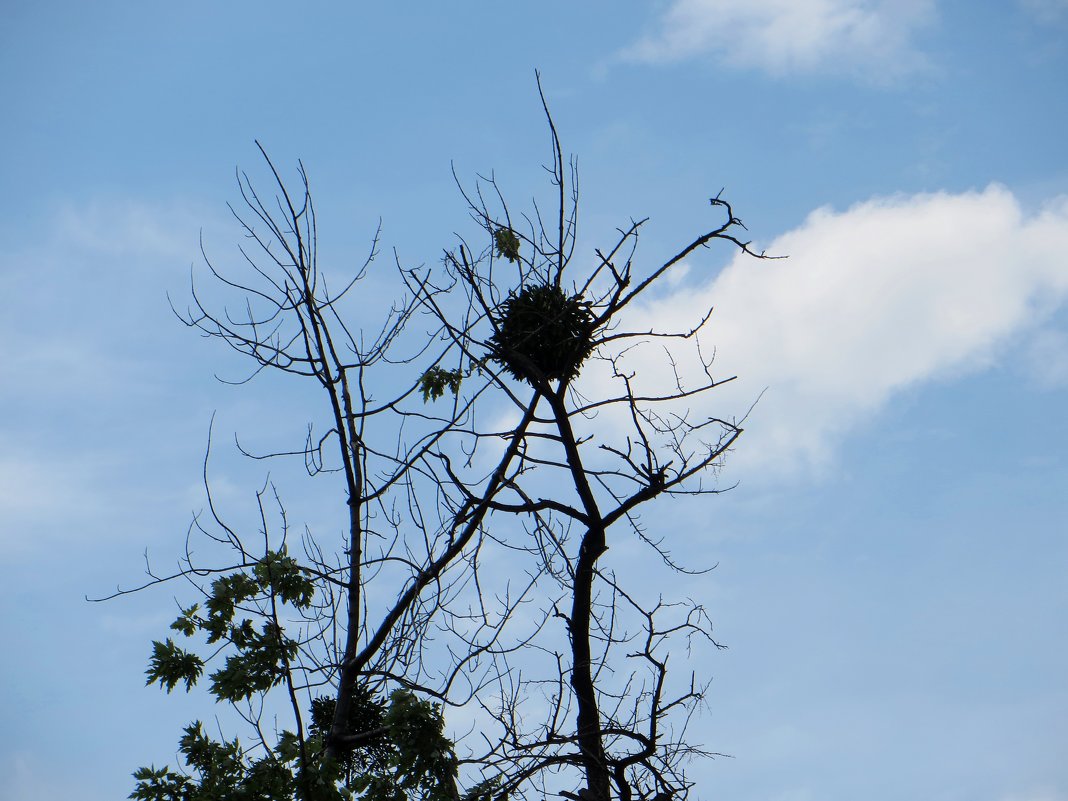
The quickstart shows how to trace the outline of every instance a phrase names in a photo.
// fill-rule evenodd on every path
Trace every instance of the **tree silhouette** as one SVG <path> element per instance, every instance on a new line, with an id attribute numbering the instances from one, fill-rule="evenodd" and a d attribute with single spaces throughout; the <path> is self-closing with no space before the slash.
<path id="1" fill-rule="evenodd" d="M 460 191 L 475 226 L 434 268 L 396 268 L 405 290 L 374 327 L 358 295 L 378 252 L 378 235 L 363 266 L 343 279 L 319 268 L 315 211 L 307 173 L 300 164 L 294 191 L 260 147 L 274 190 L 265 200 L 247 174 L 238 173 L 242 205 L 231 209 L 245 239 L 236 268 L 219 268 L 202 247 L 212 292 L 193 281 L 183 322 L 240 353 L 251 367 L 241 384 L 268 370 L 285 373 L 318 386 L 320 430 L 311 424 L 302 447 L 266 453 L 238 447 L 250 459 L 299 459 L 310 474 L 334 486 L 347 529 L 340 551 L 311 529 L 293 537 L 281 493 L 268 482 L 254 496 L 255 530 L 230 523 L 216 500 L 205 459 L 206 514 L 195 516 L 179 568 L 119 595 L 183 579 L 195 597 L 172 624 L 175 636 L 153 643 L 147 681 L 190 690 L 208 673 L 210 694 L 239 712 L 247 724 L 246 742 L 212 739 L 194 722 L 179 741 L 184 769 L 141 768 L 132 797 L 141 799 L 282 798 L 452 801 L 556 796 L 594 801 L 684 798 L 690 789 L 685 764 L 705 752 L 687 739 L 686 728 L 708 681 L 690 668 L 678 679 L 666 669 L 672 643 L 716 645 L 709 615 L 699 602 L 650 592 L 606 560 L 610 545 L 637 541 L 673 571 L 691 572 L 640 524 L 639 508 L 663 498 L 717 493 L 714 470 L 742 432 L 735 419 L 694 418 L 688 407 L 720 384 L 699 344 L 711 312 L 675 331 L 632 327 L 626 311 L 693 252 L 720 240 L 755 256 L 728 201 L 713 197 L 714 225 L 650 268 L 638 266 L 636 244 L 645 219 L 624 225 L 608 247 L 575 259 L 578 211 L 574 161 L 564 157 L 553 119 L 541 94 L 551 142 L 551 213 L 512 214 L 497 180 L 480 178 Z M 642 389 L 630 361 L 651 346 L 671 360 L 680 348 L 692 348 L 702 369 L 650 392 Z M 469 722 L 459 731 L 446 726 L 452 712 Z"/>

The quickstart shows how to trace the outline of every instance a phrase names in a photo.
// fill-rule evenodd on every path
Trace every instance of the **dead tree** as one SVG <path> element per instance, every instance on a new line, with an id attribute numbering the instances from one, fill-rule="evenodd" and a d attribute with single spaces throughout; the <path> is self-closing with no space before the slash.
<path id="1" fill-rule="evenodd" d="M 489 713 L 498 724 L 492 747 L 472 761 L 500 772 L 500 795 L 553 792 L 547 776 L 578 769 L 581 783 L 560 793 L 577 801 L 684 798 L 689 788 L 683 768 L 688 758 L 705 752 L 685 739 L 685 723 L 702 697 L 703 682 L 691 673 L 679 690 L 667 678 L 667 651 L 672 640 L 700 638 L 717 648 L 704 607 L 690 599 L 644 601 L 602 562 L 611 544 L 632 535 L 645 543 L 672 570 L 688 572 L 671 558 L 666 545 L 649 537 L 638 519 L 639 507 L 661 498 L 719 492 L 711 475 L 743 430 L 737 420 L 712 417 L 693 419 L 687 407 L 731 377 L 713 378 L 712 362 L 701 353 L 700 338 L 712 311 L 682 330 L 628 329 L 627 309 L 695 251 L 720 241 L 761 259 L 737 233 L 745 228 L 725 199 L 713 197 L 710 207 L 721 215 L 714 226 L 650 270 L 641 271 L 635 260 L 638 235 L 646 220 L 631 221 L 585 271 L 574 260 L 579 205 L 573 160 L 565 163 L 557 132 L 542 96 L 552 143 L 552 213 L 544 216 L 539 208 L 516 219 L 495 179 L 483 179 L 464 197 L 486 240 L 478 252 L 465 242 L 445 256 L 446 271 L 466 290 L 466 301 L 477 309 L 480 325 L 454 329 L 434 297 L 424 300 L 472 363 L 492 372 L 501 389 L 514 399 L 533 390 L 527 409 L 533 424 L 525 430 L 515 477 L 487 505 L 496 515 L 515 515 L 525 521 L 524 546 L 499 533 L 503 545 L 535 555 L 542 575 L 557 585 L 546 615 L 561 622 L 566 642 L 554 641 L 548 626 L 537 643 L 558 671 L 512 682 Z M 645 393 L 627 362 L 634 349 L 650 343 L 661 346 L 668 361 L 680 346 L 694 349 L 702 371 L 697 375 L 674 374 L 673 384 Z M 531 725 L 522 707 L 539 694 L 547 699 L 547 710 Z M 602 378 L 592 385 L 582 378 L 591 365 Z M 506 659 L 498 673 L 513 675 Z M 617 660 L 635 664 L 621 673 Z"/>

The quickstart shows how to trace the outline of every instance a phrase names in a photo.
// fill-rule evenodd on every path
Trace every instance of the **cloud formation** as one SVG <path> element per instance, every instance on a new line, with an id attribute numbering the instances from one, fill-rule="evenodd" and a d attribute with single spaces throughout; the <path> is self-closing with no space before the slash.
<path id="1" fill-rule="evenodd" d="M 982 191 L 901 196 L 870 200 L 840 213 L 824 207 L 810 214 L 802 225 L 769 243 L 768 253 L 789 255 L 786 259 L 760 262 L 740 255 L 707 284 L 682 288 L 639 309 L 632 323 L 641 328 L 670 325 L 697 318 L 713 304 L 716 310 L 705 335 L 704 352 L 717 352 L 713 372 L 718 379 L 737 373 L 741 379 L 706 397 L 711 407 L 695 411 L 722 416 L 727 406 L 738 412 L 767 388 L 747 427 L 746 445 L 739 450 L 736 463 L 759 462 L 761 469 L 793 469 L 823 465 L 844 434 L 869 418 L 901 390 L 990 366 L 1013 338 L 1030 331 L 1039 346 L 1049 348 L 1050 335 L 1038 327 L 1068 296 L 1068 198 L 1063 198 L 1028 216 L 1010 190 L 993 184 Z M 631 354 L 631 365 L 644 380 L 661 387 L 672 379 L 662 354 L 651 348 Z M 684 371 L 700 369 L 691 353 L 683 365 Z"/>
<path id="2" fill-rule="evenodd" d="M 1019 0 L 1020 4 L 1024 11 L 1032 15 L 1041 23 L 1047 24 L 1063 22 L 1068 19 L 1068 0 Z"/>
<path id="3" fill-rule="evenodd" d="M 673 0 L 660 20 L 657 32 L 639 41 L 624 52 L 625 59 L 648 63 L 665 63 L 706 55 L 716 55 L 734 67 L 758 69 L 777 75 L 799 72 L 837 72 L 860 73 L 881 83 L 917 69 L 924 61 L 912 42 L 914 34 L 934 19 L 934 0 L 749 0 L 743 4 L 732 0 Z"/>
<path id="4" fill-rule="evenodd" d="M 197 226 L 192 212 L 184 206 L 99 200 L 83 205 L 65 207 L 28 235 L 34 242 L 0 255 L 0 271 L 7 287 L 0 299 L 0 336 L 4 344 L 0 359 L 5 379 L 0 385 L 0 406 L 9 411 L 0 421 L 0 520 L 0 548 L 24 559 L 58 544 L 83 543 L 91 536 L 100 540 L 123 534 L 115 521 L 121 515 L 151 503 L 134 465 L 146 463 L 145 437 L 163 418 L 174 424 L 178 413 L 192 403 L 175 392 L 187 388 L 181 366 L 169 346 L 183 332 L 168 309 L 165 292 L 169 284 L 181 287 L 188 264 L 195 258 Z M 158 441 L 151 447 L 155 470 L 177 444 Z"/>

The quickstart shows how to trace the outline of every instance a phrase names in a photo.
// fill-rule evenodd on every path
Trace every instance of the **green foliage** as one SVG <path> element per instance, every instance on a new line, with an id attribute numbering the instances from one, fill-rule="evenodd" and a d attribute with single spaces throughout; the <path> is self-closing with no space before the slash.
<path id="1" fill-rule="evenodd" d="M 539 373 L 547 379 L 572 380 L 578 373 L 582 364 L 592 351 L 594 318 L 590 302 L 578 296 L 569 296 L 558 286 L 551 284 L 530 284 L 513 293 L 500 305 L 496 332 L 491 339 L 491 358 L 516 378 L 532 383 Z"/>
<path id="2" fill-rule="evenodd" d="M 187 727 L 178 745 L 186 768 L 183 772 L 144 767 L 135 772 L 136 787 L 130 797 L 139 801 L 345 801 L 358 797 L 365 801 L 460 801 L 456 787 L 457 761 L 451 741 L 443 735 L 444 722 L 440 709 L 405 690 L 396 690 L 385 703 L 360 683 L 352 690 L 346 733 L 365 736 L 335 759 L 327 759 L 325 746 L 334 715 L 336 700 L 325 696 L 312 700 L 307 736 L 303 744 L 295 733 L 282 730 L 272 751 L 255 759 L 243 750 L 238 740 L 214 740 L 206 735 L 199 721 Z M 314 585 L 283 550 L 271 552 L 245 569 L 214 579 L 205 602 L 184 608 L 169 628 L 189 638 L 201 631 L 207 644 L 221 644 L 226 653 L 223 666 L 211 673 L 210 693 L 220 702 L 238 704 L 266 692 L 285 679 L 288 662 L 297 656 L 298 647 L 267 612 L 270 601 L 306 610 L 314 599 Z M 157 682 L 169 692 L 181 681 L 188 692 L 206 669 L 203 659 L 168 640 L 154 642 L 147 672 L 149 684 Z"/>
<path id="3" fill-rule="evenodd" d="M 181 614 L 175 622 L 171 624 L 170 628 L 190 637 L 194 634 L 198 626 L 196 617 L 196 613 L 199 609 L 199 604 L 195 604 L 187 609 L 182 610 Z"/>
<path id="4" fill-rule="evenodd" d="M 284 679 L 286 660 L 294 658 L 298 649 L 297 643 L 285 638 L 272 621 L 265 622 L 259 632 L 251 631 L 251 621 L 242 621 L 249 625 L 237 628 L 234 642 L 241 647 L 239 653 L 227 656 L 225 667 L 211 674 L 211 692 L 220 700 L 234 702 L 250 698 L 254 694 L 266 691 Z"/>
<path id="5" fill-rule="evenodd" d="M 460 369 L 446 370 L 435 365 L 425 372 L 420 380 L 420 386 L 424 402 L 441 398 L 447 390 L 454 394 L 458 393 L 463 377 L 463 373 Z"/>
<path id="6" fill-rule="evenodd" d="M 296 655 L 297 647 L 272 620 L 264 621 L 258 631 L 252 619 L 243 618 L 235 622 L 236 613 L 241 604 L 259 597 L 270 597 L 301 609 L 311 606 L 315 587 L 284 550 L 269 553 L 252 566 L 250 572 L 238 572 L 215 579 L 205 605 L 207 617 L 198 615 L 199 603 L 183 610 L 170 628 L 190 638 L 199 630 L 206 633 L 207 645 L 225 641 L 237 648 L 237 653 L 227 656 L 224 667 L 211 674 L 211 691 L 218 700 L 233 702 L 247 699 L 276 685 L 285 676 L 285 662 Z M 169 693 L 181 681 L 189 691 L 203 673 L 204 663 L 200 657 L 181 648 L 169 638 L 165 642 L 154 641 L 147 674 L 147 685 L 158 681 Z"/>
<path id="7" fill-rule="evenodd" d="M 512 229 L 505 227 L 499 227 L 493 233 L 496 252 L 497 256 L 502 256 L 510 262 L 519 262 L 520 239 Z"/>
<path id="8" fill-rule="evenodd" d="M 232 741 L 216 741 L 207 736 L 199 722 L 195 722 L 186 728 L 179 742 L 179 750 L 190 772 L 186 774 L 175 773 L 167 767 L 158 770 L 153 767 L 139 769 L 134 774 L 137 783 L 129 798 L 142 801 L 274 801 L 293 797 L 297 785 L 292 768 L 273 755 L 250 761 L 236 739 Z"/>
<path id="9" fill-rule="evenodd" d="M 283 602 L 288 603 L 299 609 L 308 609 L 312 602 L 316 586 L 301 568 L 297 560 L 288 556 L 284 548 L 276 552 L 268 552 L 267 556 L 256 564 L 253 569 L 254 575 L 261 591 L 269 592 Z"/>
<path id="10" fill-rule="evenodd" d="M 170 693 L 179 681 L 184 681 L 187 692 L 203 673 L 204 662 L 196 655 L 182 650 L 169 637 L 165 642 L 153 641 L 153 651 L 146 674 L 148 678 L 145 685 L 157 682 Z"/>
<path id="11" fill-rule="evenodd" d="M 501 776 L 496 776 L 485 780 L 476 784 L 466 791 L 462 797 L 462 801 L 491 801 L 497 794 L 502 784 L 503 780 Z"/>
<path id="12" fill-rule="evenodd" d="M 128 797 L 145 801 L 177 801 L 189 798 L 188 788 L 191 783 L 188 777 L 170 771 L 167 766 L 158 770 L 153 766 L 138 769 L 133 775 L 137 782 L 135 789 Z"/>
<path id="13" fill-rule="evenodd" d="M 365 762 L 364 770 L 355 774 L 349 783 L 350 788 L 365 801 L 460 801 L 456 785 L 458 765 L 453 743 L 443 735 L 444 721 L 439 707 L 420 699 L 407 690 L 396 690 L 390 696 L 388 707 L 380 707 L 376 714 L 385 730 L 383 739 L 368 742 L 380 755 L 374 763 Z"/>
<path id="14" fill-rule="evenodd" d="M 453 751 L 454 744 L 443 734 L 444 720 L 439 707 L 417 697 L 408 691 L 396 690 L 390 696 L 390 707 L 384 719 L 397 752 L 396 767 L 399 785 L 406 790 L 419 790 L 419 796 L 427 801 L 456 801 L 457 760 Z"/>
<path id="15" fill-rule="evenodd" d="M 241 630 L 245 628 L 244 621 L 236 627 L 232 625 L 237 606 L 258 593 L 259 585 L 252 577 L 245 573 L 236 573 L 231 575 L 218 578 L 213 582 L 210 595 L 205 604 L 208 612 L 207 620 L 199 621 L 199 626 L 209 634 L 207 641 L 210 645 L 225 638 L 241 645 Z"/>
<path id="16" fill-rule="evenodd" d="M 179 750 L 184 756 L 187 764 L 201 776 L 201 791 L 220 790 L 231 784 L 244 773 L 245 767 L 242 751 L 238 740 L 228 741 L 216 741 L 205 735 L 201 724 L 198 720 L 186 728 L 184 736 L 179 740 Z"/>
<path id="17" fill-rule="evenodd" d="M 359 746 L 344 749 L 339 761 L 339 766 L 348 782 L 358 775 L 373 772 L 383 773 L 388 770 L 393 751 L 385 721 L 387 707 L 364 684 L 358 683 L 351 689 L 348 713 L 345 728 L 348 733 L 365 735 Z M 311 735 L 325 741 L 332 725 L 336 707 L 336 698 L 322 696 L 311 701 Z"/>
<path id="18" fill-rule="evenodd" d="M 250 757 L 237 741 L 216 741 L 206 735 L 199 721 L 187 726 L 178 746 L 187 770 L 183 773 L 153 767 L 141 768 L 133 774 L 137 784 L 129 798 L 145 801 L 339 801 L 358 797 L 364 801 L 462 801 L 456 786 L 458 764 L 452 742 L 443 734 L 444 722 L 440 708 L 403 689 L 392 692 L 387 705 L 376 699 L 364 686 L 354 691 L 353 733 L 369 732 L 374 734 L 353 748 L 340 765 L 325 758 L 324 740 L 333 714 L 333 699 L 321 698 L 313 702 L 310 736 L 304 744 L 305 765 L 301 764 L 302 747 L 295 733 L 282 731 L 272 754 L 256 759 Z M 463 796 L 463 801 L 489 801 L 493 783 L 485 781 Z"/>

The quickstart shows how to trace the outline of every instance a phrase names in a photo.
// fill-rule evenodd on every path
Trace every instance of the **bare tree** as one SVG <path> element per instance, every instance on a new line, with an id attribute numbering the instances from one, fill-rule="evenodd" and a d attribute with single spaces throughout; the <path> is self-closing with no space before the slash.
<path id="1" fill-rule="evenodd" d="M 527 410 L 538 411 L 526 433 L 514 480 L 487 503 L 493 511 L 522 517 L 542 573 L 558 586 L 548 614 L 562 624 L 566 644 L 545 646 L 557 667 L 557 674 L 514 681 L 492 713 L 499 727 L 491 749 L 475 761 L 493 765 L 505 775 L 504 791 L 519 794 L 531 780 L 571 765 L 581 770 L 582 786 L 561 791 L 564 796 L 598 801 L 682 797 L 689 788 L 683 767 L 689 758 L 704 753 L 685 739 L 685 723 L 702 697 L 703 683 L 691 672 L 681 689 L 674 692 L 666 670 L 670 641 L 703 639 L 716 648 L 707 611 L 693 600 L 644 602 L 601 562 L 611 542 L 636 535 L 674 572 L 691 572 L 673 561 L 662 542 L 649 538 L 636 515 L 640 506 L 663 497 L 718 493 L 715 482 L 703 483 L 742 433 L 738 421 L 718 418 L 693 419 L 687 407 L 728 379 L 716 380 L 698 340 L 712 312 L 679 331 L 628 329 L 626 309 L 695 251 L 720 240 L 761 259 L 736 233 L 744 227 L 727 201 L 715 196 L 710 205 L 723 214 L 717 223 L 648 272 L 635 265 L 637 238 L 646 220 L 631 221 L 585 271 L 574 264 L 578 209 L 574 160 L 566 164 L 555 126 L 545 105 L 552 146 L 551 177 L 556 207 L 544 218 L 539 208 L 515 220 L 495 179 L 483 179 L 464 197 L 488 244 L 477 258 L 465 244 L 446 255 L 446 269 L 467 291 L 468 302 L 479 310 L 481 327 L 453 328 L 435 305 L 442 326 L 475 363 L 495 365 L 502 388 L 516 397 L 523 385 L 535 392 Z M 635 347 L 652 342 L 693 348 L 702 367 L 700 376 L 674 374 L 674 383 L 647 395 L 640 392 L 626 358 Z M 530 697 L 547 689 L 547 712 L 529 724 L 522 708 Z M 609 381 L 594 382 L 592 396 L 580 376 L 589 362 L 601 362 Z M 502 259 L 518 267 L 513 284 L 501 282 L 496 263 Z M 611 419 L 610 426 L 590 422 L 596 417 Z M 499 674 L 512 675 L 503 662 Z M 458 489 L 462 480 L 449 473 Z"/>
<path id="2" fill-rule="evenodd" d="M 211 693 L 236 707 L 251 727 L 253 746 L 213 741 L 195 723 L 181 742 L 187 773 L 145 767 L 136 774 L 139 798 L 205 798 L 239 787 L 261 798 L 476 799 L 554 793 L 573 799 L 665 799 L 688 794 L 685 762 L 703 751 L 686 739 L 686 723 L 703 696 L 704 681 L 690 671 L 680 684 L 666 670 L 671 643 L 701 639 L 716 648 L 707 611 L 695 600 L 649 598 L 603 562 L 610 545 L 635 536 L 672 570 L 687 572 L 641 525 L 638 508 L 659 498 L 719 492 L 709 476 L 742 431 L 736 420 L 692 417 L 688 406 L 718 385 L 698 339 L 711 313 L 679 331 L 630 330 L 627 313 L 638 299 L 694 251 L 720 240 L 760 258 L 736 233 L 743 227 L 725 199 L 711 199 L 719 222 L 649 271 L 636 266 L 636 245 L 645 220 L 631 221 L 585 271 L 573 265 L 579 217 L 574 160 L 567 162 L 542 95 L 552 146 L 550 211 L 513 216 L 495 179 L 480 179 L 464 196 L 482 242 L 460 241 L 437 269 L 399 269 L 406 291 L 367 335 L 368 319 L 347 316 L 378 251 L 378 236 L 361 268 L 341 278 L 318 267 L 315 210 L 303 165 L 294 194 L 261 147 L 275 191 L 265 200 L 245 173 L 238 176 L 243 206 L 231 210 L 245 237 L 239 275 L 203 257 L 214 283 L 235 294 L 238 303 L 219 306 L 193 283 L 189 308 L 178 313 L 186 324 L 242 353 L 252 367 L 241 384 L 270 369 L 316 383 L 325 420 L 297 449 L 243 454 L 252 459 L 299 459 L 310 475 L 336 481 L 347 527 L 342 552 L 334 553 L 321 533 L 304 530 L 299 558 L 290 551 L 286 506 L 271 484 L 255 494 L 256 533 L 228 523 L 213 494 L 206 461 L 207 515 L 196 517 L 189 535 L 228 550 L 230 560 L 204 564 L 191 544 L 176 572 L 151 574 L 147 586 L 184 578 L 201 597 L 171 627 L 188 637 L 204 635 L 207 657 L 167 640 L 154 643 L 148 681 L 190 688 L 214 659 Z M 627 358 L 649 343 L 695 348 L 703 369 L 650 393 L 640 389 Z M 444 710 L 452 707 L 474 722 L 458 744 L 445 734 Z M 270 731 L 275 688 L 285 696 L 292 728 Z M 511 566 L 508 577 L 482 567 L 486 560 Z"/>

